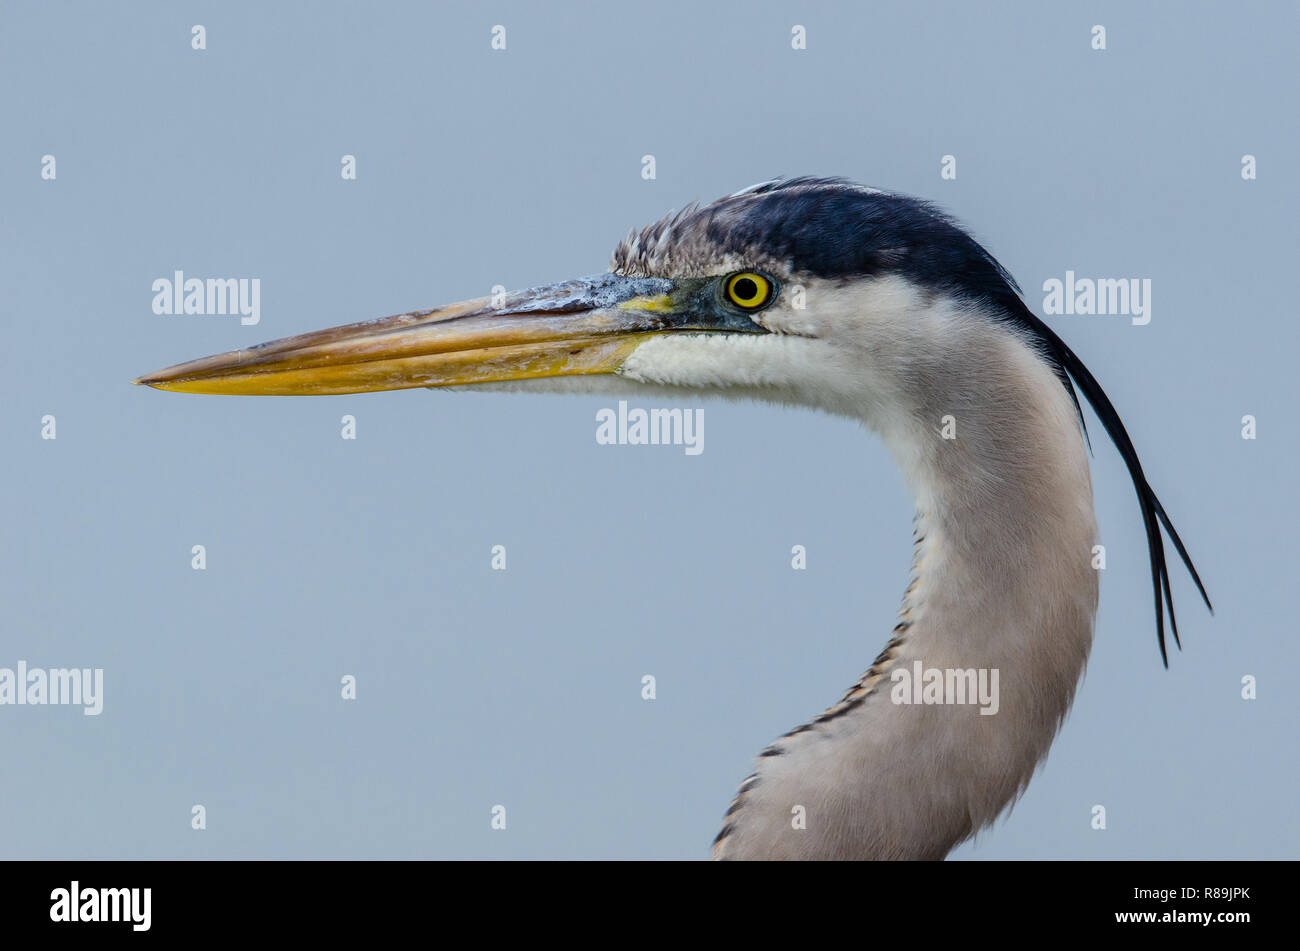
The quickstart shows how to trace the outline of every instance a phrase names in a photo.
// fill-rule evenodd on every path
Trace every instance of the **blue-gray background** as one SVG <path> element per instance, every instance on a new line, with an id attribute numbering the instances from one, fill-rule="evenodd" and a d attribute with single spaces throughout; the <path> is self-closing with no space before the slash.
<path id="1" fill-rule="evenodd" d="M 1185 644 L 1164 672 L 1156 651 L 1145 542 L 1129 478 L 1094 420 L 1096 504 L 1108 555 L 1094 656 L 1071 718 L 1025 798 L 958 857 L 1295 857 L 1300 853 L 1295 546 L 1295 8 L 1288 5 L 678 3 L 614 4 L 13 4 L 0 12 L 0 284 L 3 438 L 0 663 L 105 668 L 104 714 L 54 707 L 0 707 L 0 855 L 18 857 L 704 857 L 731 795 L 762 745 L 837 699 L 885 643 L 909 569 L 911 503 L 885 450 L 850 422 L 788 409 L 707 402 L 704 455 L 669 448 L 596 446 L 594 414 L 609 399 L 412 391 L 325 399 L 192 398 L 129 386 L 132 377 L 173 362 L 306 330 L 602 270 L 618 237 L 668 210 L 782 174 L 836 174 L 937 200 L 968 223 L 1042 306 L 1042 281 L 1065 275 L 1152 278 L 1154 319 L 1051 317 L 1109 390 L 1217 602 L 1209 618 L 1180 567 L 1172 568 Z M 150 283 L 173 273 L 262 278 L 262 319 L 154 316 Z M 491 545 L 508 545 L 508 571 L 489 570 Z M 808 546 L 808 571 L 790 570 L 791 545 Z M 957 155 L 959 179 L 940 180 L 940 156 Z M 358 677 L 358 700 L 339 699 L 341 675 Z M 340 179 L 341 155 L 357 155 L 359 179 Z M 1106 25 L 1109 50 L 1090 49 L 1092 24 Z M 1258 156 L 1259 180 L 1241 180 L 1244 153 Z M 508 50 L 489 49 L 492 25 L 507 26 Z M 790 49 L 791 25 L 807 26 L 808 50 Z M 1259 418 L 1259 440 L 1240 438 L 1243 414 Z M 1259 700 L 1239 698 L 1245 674 L 1259 677 Z M 509 829 L 492 831 L 489 810 L 506 804 Z M 1092 805 L 1107 806 L 1108 830 L 1089 828 Z M 42 415 L 57 416 L 57 441 L 39 438 Z M 358 440 L 340 439 L 342 415 L 357 416 Z M 190 830 L 192 804 L 207 807 L 208 829 Z M 658 180 L 642 181 L 640 157 L 656 155 Z M 645 673 L 658 677 L 658 700 L 639 698 Z M 207 570 L 190 569 L 192 545 L 207 546 Z M 190 49 L 194 23 L 207 27 L 207 50 Z M 39 177 L 45 153 L 57 156 L 57 180 Z"/>

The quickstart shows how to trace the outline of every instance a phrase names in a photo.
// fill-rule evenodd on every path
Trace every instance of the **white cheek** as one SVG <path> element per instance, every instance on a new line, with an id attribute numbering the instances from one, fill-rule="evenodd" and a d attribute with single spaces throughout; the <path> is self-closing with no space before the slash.
<path id="1" fill-rule="evenodd" d="M 823 337 L 821 322 L 806 308 L 798 309 L 788 308 L 775 308 L 754 317 L 755 322 L 774 333 L 808 337 Z"/>
<path id="2" fill-rule="evenodd" d="M 738 387 L 788 386 L 805 372 L 807 340 L 773 335 L 745 335 L 671 334 L 652 338 L 643 343 L 627 359 L 618 373 L 630 379 L 652 383 L 696 387 Z"/>
<path id="3" fill-rule="evenodd" d="M 855 348 L 876 349 L 884 339 L 906 336 L 909 327 L 927 307 L 917 288 L 902 278 L 888 275 L 882 278 L 846 283 L 814 279 L 804 283 L 792 282 L 783 289 L 781 298 L 774 307 L 757 315 L 756 321 L 776 333 L 798 335 L 832 341 L 844 349 Z"/>

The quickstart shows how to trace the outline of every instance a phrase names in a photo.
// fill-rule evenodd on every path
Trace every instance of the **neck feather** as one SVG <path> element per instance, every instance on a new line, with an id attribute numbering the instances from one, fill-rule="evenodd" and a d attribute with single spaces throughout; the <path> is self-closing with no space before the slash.
<path id="1" fill-rule="evenodd" d="M 816 719 L 784 736 L 761 754 L 756 771 L 741 787 L 715 845 L 714 858 L 937 859 L 991 821 L 1023 791 L 1067 713 L 1091 646 L 1099 583 L 1091 562 L 1096 531 L 1088 464 L 1073 404 L 1062 385 L 1028 343 L 994 322 L 982 321 L 962 329 L 961 359 L 928 370 L 909 366 L 914 389 L 891 392 L 888 406 L 906 405 L 905 418 L 863 413 L 892 450 L 917 498 L 914 576 L 892 639 L 853 689 Z M 996 685 L 996 702 L 961 702 L 961 685 Z M 944 679 L 936 692 L 932 670 Z M 921 689 L 911 682 L 921 671 Z"/>

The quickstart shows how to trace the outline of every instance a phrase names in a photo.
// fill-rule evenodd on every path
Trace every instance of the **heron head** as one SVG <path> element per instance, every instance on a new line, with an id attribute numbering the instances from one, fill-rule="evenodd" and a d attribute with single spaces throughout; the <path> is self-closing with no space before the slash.
<path id="1" fill-rule="evenodd" d="M 870 367 L 886 367 L 905 378 L 907 365 L 934 355 L 916 336 L 927 331 L 916 319 L 919 305 L 937 295 L 986 305 L 1015 292 L 1009 278 L 984 250 L 941 213 L 924 202 L 832 179 L 799 178 L 766 182 L 701 207 L 695 205 L 631 234 L 615 248 L 608 273 L 291 337 L 169 367 L 135 381 L 161 389 L 192 393 L 310 395 L 424 387 L 479 385 L 615 391 L 628 383 L 719 390 L 821 406 L 862 395 L 849 391 L 879 380 Z"/>

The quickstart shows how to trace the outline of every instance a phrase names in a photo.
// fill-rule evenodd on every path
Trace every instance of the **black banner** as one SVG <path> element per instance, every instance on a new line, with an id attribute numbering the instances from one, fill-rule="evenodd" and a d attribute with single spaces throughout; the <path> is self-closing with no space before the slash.
<path id="1" fill-rule="evenodd" d="M 433 936 L 463 924 L 483 928 L 484 939 L 522 925 L 538 941 L 553 933 L 622 933 L 629 942 L 644 934 L 668 935 L 742 927 L 747 933 L 792 925 L 813 937 L 819 929 L 838 925 L 894 932 L 899 939 L 964 934 L 981 941 L 992 935 L 1115 934 L 1165 935 L 1180 940 L 1195 932 L 1230 941 L 1254 928 L 1280 928 L 1290 917 L 1283 909 L 1296 869 L 1292 863 L 1116 862 L 746 865 L 699 863 L 177 862 L 6 862 L 0 909 L 8 936 L 37 933 L 74 939 L 241 936 L 282 933 L 324 937 L 400 935 L 415 928 Z"/>

